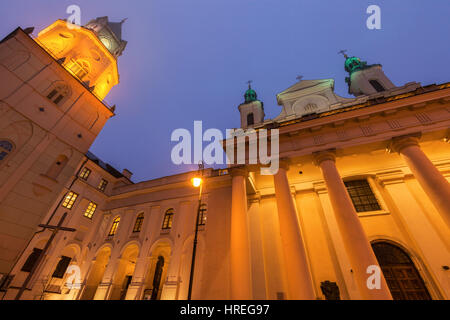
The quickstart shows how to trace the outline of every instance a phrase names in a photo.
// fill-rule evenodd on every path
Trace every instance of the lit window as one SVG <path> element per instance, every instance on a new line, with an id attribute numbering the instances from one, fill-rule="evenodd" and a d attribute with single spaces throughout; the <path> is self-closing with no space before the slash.
<path id="1" fill-rule="evenodd" d="M 364 212 L 382 210 L 367 180 L 355 180 L 353 181 L 348 181 L 344 183 L 350 196 L 354 206 L 357 212 Z"/>
<path id="2" fill-rule="evenodd" d="M 141 213 L 137 216 L 133 230 L 133 233 L 136 233 L 141 231 L 142 226 L 144 218 L 144 213 Z"/>
<path id="3" fill-rule="evenodd" d="M 0 161 L 4 160 L 12 151 L 13 149 L 13 144 L 8 141 L 4 140 L 1 140 L 0 143 Z"/>
<path id="4" fill-rule="evenodd" d="M 81 80 L 87 75 L 89 74 L 89 63 L 83 60 L 78 60 L 76 61 L 72 59 L 72 60 L 69 62 L 68 67 L 74 75 L 78 77 Z"/>
<path id="5" fill-rule="evenodd" d="M 206 216 L 207 211 L 206 204 L 201 204 L 200 208 L 199 209 L 198 225 L 200 226 L 204 226 L 206 223 L 207 214 Z"/>
<path id="6" fill-rule="evenodd" d="M 101 179 L 100 183 L 98 187 L 99 190 L 103 192 L 104 192 L 108 184 L 108 181 L 104 180 L 106 179 Z"/>
<path id="7" fill-rule="evenodd" d="M 109 233 L 108 236 L 112 236 L 116 234 L 119 224 L 120 220 L 120 217 L 116 217 L 114 220 Z"/>
<path id="8" fill-rule="evenodd" d="M 84 214 L 84 216 L 90 219 L 92 219 L 93 216 L 96 210 L 97 206 L 97 204 L 90 202 Z"/>
<path id="9" fill-rule="evenodd" d="M 167 230 L 165 229 L 170 229 L 172 228 L 172 224 L 173 220 L 174 211 L 171 207 L 171 209 L 168 209 L 165 214 L 163 223 L 162 228 L 162 229 Z"/>
<path id="10" fill-rule="evenodd" d="M 79 195 L 73 192 L 69 192 L 65 197 L 63 202 L 62 205 L 64 207 L 68 209 L 72 209 L 73 205 L 76 200 L 78 196 Z"/>
<path id="11" fill-rule="evenodd" d="M 79 177 L 84 180 L 86 181 L 91 173 L 91 170 L 85 167 L 85 169 L 84 167 L 80 173 Z"/>

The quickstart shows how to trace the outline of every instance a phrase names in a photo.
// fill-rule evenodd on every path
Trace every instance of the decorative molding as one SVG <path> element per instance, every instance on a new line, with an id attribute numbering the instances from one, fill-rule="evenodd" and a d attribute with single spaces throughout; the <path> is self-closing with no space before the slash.
<path id="1" fill-rule="evenodd" d="M 375 177 L 376 181 L 382 185 L 383 187 L 387 185 L 394 184 L 402 183 L 404 182 L 405 174 L 403 171 L 399 170 L 394 170 L 396 171 L 390 171 L 377 173 Z"/>
<path id="2" fill-rule="evenodd" d="M 313 187 L 315 192 L 318 194 L 327 194 L 328 192 L 326 185 L 324 181 L 320 181 L 322 182 L 317 182 L 313 183 Z"/>

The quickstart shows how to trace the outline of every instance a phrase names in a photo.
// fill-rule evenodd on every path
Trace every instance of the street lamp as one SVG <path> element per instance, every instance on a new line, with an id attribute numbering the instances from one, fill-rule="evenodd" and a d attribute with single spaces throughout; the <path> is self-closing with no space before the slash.
<path id="1" fill-rule="evenodd" d="M 201 172 L 201 175 L 194 177 L 191 181 L 193 186 L 199 189 L 199 195 L 198 202 L 197 215 L 195 223 L 195 233 L 193 245 L 193 249 L 190 276 L 188 294 L 187 300 L 191 300 L 193 280 L 195 265 L 196 252 L 197 248 L 198 230 L 200 216 L 201 208 L 201 201 L 203 182 L 202 176 L 203 176 L 204 166 L 203 162 L 199 162 L 199 172 Z"/>

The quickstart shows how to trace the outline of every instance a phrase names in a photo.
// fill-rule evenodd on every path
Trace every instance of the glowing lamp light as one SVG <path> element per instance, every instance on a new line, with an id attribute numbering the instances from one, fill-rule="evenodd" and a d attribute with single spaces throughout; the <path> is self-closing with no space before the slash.
<path id="1" fill-rule="evenodd" d="M 192 179 L 192 183 L 194 187 L 200 187 L 200 186 L 202 183 L 202 179 L 197 177 Z"/>

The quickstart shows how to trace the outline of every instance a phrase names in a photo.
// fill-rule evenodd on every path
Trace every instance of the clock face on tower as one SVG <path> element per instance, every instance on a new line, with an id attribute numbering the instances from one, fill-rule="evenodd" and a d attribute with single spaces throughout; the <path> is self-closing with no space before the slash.
<path id="1" fill-rule="evenodd" d="M 110 50 L 112 49 L 112 44 L 110 39 L 106 37 L 103 36 L 101 37 L 100 38 L 101 41 L 109 51 Z"/>

